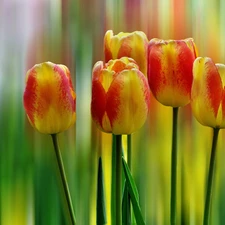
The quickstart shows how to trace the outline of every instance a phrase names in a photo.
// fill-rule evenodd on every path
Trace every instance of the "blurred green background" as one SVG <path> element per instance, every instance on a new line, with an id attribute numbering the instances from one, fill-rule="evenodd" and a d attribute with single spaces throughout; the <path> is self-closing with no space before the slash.
<path id="1" fill-rule="evenodd" d="M 94 0 L 0 0 L 0 130 L 1 134 L 0 143 L 0 225 L 46 225 L 69 224 L 65 216 L 67 211 L 62 196 L 62 189 L 52 144 L 50 136 L 41 134 L 35 131 L 28 122 L 24 111 L 22 99 L 25 82 L 26 71 L 35 64 L 46 61 L 50 61 L 67 65 L 70 70 L 77 95 L 77 124 L 69 130 L 59 135 L 59 140 L 78 224 L 82 225 L 95 224 L 96 218 L 96 176 L 98 156 L 102 154 L 105 179 L 108 224 L 111 224 L 110 213 L 111 136 L 112 135 L 100 133 L 92 123 L 90 113 L 91 87 L 91 73 L 93 64 L 99 60 L 103 60 L 103 40 L 105 32 L 111 28 L 116 35 L 119 31 L 130 32 L 136 30 L 144 31 L 149 39 L 156 37 L 164 39 L 181 39 L 189 37 L 193 37 L 198 48 L 199 56 L 209 56 L 216 62 L 225 63 L 225 1 L 219 0 Z M 158 104 L 152 96 L 149 117 L 144 127 L 139 131 L 133 134 L 132 170 L 140 195 L 141 206 L 147 225 L 169 225 L 170 176 L 171 128 L 172 109 Z M 210 149 L 212 137 L 212 130 L 197 123 L 191 114 L 190 105 L 179 110 L 178 151 L 178 224 L 201 224 L 205 191 L 205 178 L 208 166 Z M 225 133 L 221 130 L 217 151 L 216 172 L 212 204 L 211 219 L 211 225 L 220 225 L 225 224 Z"/>

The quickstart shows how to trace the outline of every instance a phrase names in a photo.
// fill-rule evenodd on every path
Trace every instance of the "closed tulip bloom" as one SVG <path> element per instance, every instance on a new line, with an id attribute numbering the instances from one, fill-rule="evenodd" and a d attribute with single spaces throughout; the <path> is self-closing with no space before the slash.
<path id="1" fill-rule="evenodd" d="M 105 62 L 107 62 L 112 59 L 118 59 L 122 57 L 129 57 L 134 59 L 137 63 L 141 72 L 145 75 L 147 76 L 147 57 L 148 41 L 147 37 L 145 33 L 141 31 L 136 31 L 131 33 L 127 33 L 121 32 L 116 35 L 113 35 L 113 32 L 114 31 L 110 30 L 106 32 L 104 39 L 104 46 Z"/>
<path id="2" fill-rule="evenodd" d="M 206 57 L 202 58 L 203 57 L 199 57 L 194 61 L 193 72 L 194 77 L 191 94 L 191 105 L 193 114 L 198 121 L 203 125 L 208 126 L 214 128 L 225 128 L 225 94 L 224 96 L 225 90 L 225 64 L 215 64 L 211 58 Z"/>
<path id="3" fill-rule="evenodd" d="M 193 39 L 190 38 L 182 40 L 167 40 L 167 41 L 154 38 L 149 42 L 148 53 L 148 79 L 151 91 L 157 100 L 164 105 L 169 106 L 175 107 L 179 107 L 184 106 L 190 102 L 191 87 L 193 78 L 192 67 L 193 69 L 193 63 L 197 56 L 197 50 L 194 43 Z"/>
<path id="4" fill-rule="evenodd" d="M 150 91 L 147 80 L 143 73 L 138 68 L 138 66 L 133 59 L 126 57 L 122 57 L 121 59 L 111 60 L 105 64 L 101 61 L 97 62 L 93 67 L 92 80 L 92 93 L 91 112 L 93 120 L 102 131 L 117 134 L 130 134 L 139 129 L 145 123 L 147 116 L 149 107 Z"/>
<path id="5" fill-rule="evenodd" d="M 66 66 L 62 65 L 54 64 L 50 62 L 45 62 L 43 63 L 34 65 L 27 73 L 26 78 L 26 85 L 23 98 L 24 102 L 24 107 L 28 118 L 32 126 L 42 133 L 49 134 L 55 134 L 66 130 L 75 123 L 76 116 L 75 112 L 76 100 L 76 96 L 73 88 L 69 70 Z"/>

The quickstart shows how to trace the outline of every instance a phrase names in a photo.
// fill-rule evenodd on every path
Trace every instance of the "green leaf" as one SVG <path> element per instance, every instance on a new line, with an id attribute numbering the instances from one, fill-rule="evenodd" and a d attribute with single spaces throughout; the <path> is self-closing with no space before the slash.
<path id="1" fill-rule="evenodd" d="M 140 225 L 145 225 L 145 224 L 141 211 L 139 203 L 139 200 L 137 188 L 135 184 L 134 180 L 131 174 L 127 164 L 124 158 L 122 158 L 123 167 L 125 176 L 126 178 L 128 189 L 128 191 L 130 195 L 133 208 L 133 209 L 137 224 Z"/>
<path id="2" fill-rule="evenodd" d="M 98 175 L 97 192 L 97 225 L 100 225 L 107 224 L 106 210 L 105 201 L 104 184 L 104 177 L 103 173 L 102 162 L 101 157 L 99 158 L 98 169 Z"/>

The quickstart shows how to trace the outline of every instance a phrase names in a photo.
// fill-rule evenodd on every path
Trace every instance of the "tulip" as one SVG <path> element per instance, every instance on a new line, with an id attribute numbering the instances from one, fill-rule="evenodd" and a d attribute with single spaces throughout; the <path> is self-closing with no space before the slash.
<path id="1" fill-rule="evenodd" d="M 152 92 L 155 97 L 160 103 L 164 105 L 173 107 L 172 136 L 171 166 L 171 184 L 170 215 L 170 224 L 176 224 L 176 218 L 177 192 L 176 194 L 177 186 L 177 127 L 178 111 L 179 107 L 184 106 L 190 102 L 191 90 L 193 75 L 192 73 L 193 63 L 197 55 L 197 51 L 193 39 L 190 38 L 182 40 L 162 40 L 154 38 L 155 39 L 150 40 L 148 47 L 148 79 L 150 88 Z"/>
<path id="2" fill-rule="evenodd" d="M 98 62 L 94 65 L 92 75 L 92 93 L 91 112 L 93 120 L 102 131 L 115 134 L 130 134 L 140 128 L 144 123 L 147 117 L 149 106 L 150 91 L 148 86 L 147 79 L 141 71 L 136 63 L 133 59 L 126 57 L 122 57 L 121 59 L 111 60 L 105 64 L 101 61 Z"/>
<path id="3" fill-rule="evenodd" d="M 67 67 L 63 65 L 54 64 L 50 62 L 45 62 L 43 63 L 34 65 L 26 74 L 26 85 L 23 98 L 24 102 L 24 106 L 28 119 L 32 126 L 42 133 L 49 134 L 55 134 L 67 130 L 70 126 L 74 124 L 76 116 L 75 112 L 76 98 L 75 92 L 74 92 L 71 79 L 70 77 L 70 73 Z"/>
<path id="4" fill-rule="evenodd" d="M 203 57 L 199 57 L 194 61 L 193 72 L 194 77 L 191 94 L 191 101 L 192 111 L 194 116 L 202 125 L 207 126 L 214 128 L 225 128 L 225 99 L 224 95 L 225 77 L 225 65 L 221 64 L 215 64 L 211 58 L 206 57 L 202 58 Z"/>
<path id="5" fill-rule="evenodd" d="M 191 87 L 192 83 L 193 77 L 192 71 L 193 63 L 197 55 L 197 50 L 194 43 L 193 39 L 190 38 L 182 40 L 168 40 L 166 41 L 154 38 L 149 42 L 148 51 L 148 79 L 151 91 L 157 100 L 164 105 L 169 106 L 175 107 L 179 107 L 184 106 L 190 102 Z"/>
<path id="6" fill-rule="evenodd" d="M 133 58 L 137 63 L 142 73 L 147 76 L 147 58 L 148 40 L 145 33 L 141 31 L 136 31 L 131 33 L 127 33 L 121 32 L 117 35 L 113 35 L 113 31 L 112 30 L 108 30 L 105 35 L 104 40 L 104 46 L 105 62 L 107 62 L 112 59 L 118 59 L 125 56 L 128 57 Z"/>
<path id="7" fill-rule="evenodd" d="M 210 221 L 210 210 L 213 193 L 213 180 L 215 171 L 216 152 L 216 148 L 218 140 L 219 131 L 221 128 L 225 128 L 225 99 L 224 95 L 225 91 L 225 64 L 215 64 L 211 58 L 205 57 L 199 57 L 194 61 L 193 70 L 193 81 L 191 93 L 191 105 L 193 114 L 198 121 L 200 123 L 205 126 L 210 126 L 213 130 L 213 135 L 210 159 L 208 173 L 206 195 L 204 209 L 203 224 L 208 225 Z"/>

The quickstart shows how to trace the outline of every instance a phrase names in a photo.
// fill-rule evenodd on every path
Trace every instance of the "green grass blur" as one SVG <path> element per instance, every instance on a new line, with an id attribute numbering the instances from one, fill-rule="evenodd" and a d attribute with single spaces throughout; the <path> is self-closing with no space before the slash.
<path id="1" fill-rule="evenodd" d="M 111 140 L 111 135 L 101 133 L 92 123 L 90 112 L 92 65 L 99 60 L 103 60 L 103 38 L 106 31 L 111 28 L 115 34 L 121 31 L 128 32 L 136 30 L 144 31 L 149 39 L 156 37 L 164 39 L 178 39 L 193 37 L 198 48 L 199 56 L 209 56 L 216 62 L 225 63 L 225 2 L 221 0 L 206 0 L 202 1 L 190 0 L 74 0 L 2 0 L 0 4 L 0 187 L 0 225 L 54 225 L 69 224 L 65 216 L 67 211 L 65 202 L 62 198 L 63 192 L 50 136 L 37 133 L 29 124 L 24 111 L 22 99 L 25 82 L 26 71 L 35 64 L 46 61 L 50 61 L 67 65 L 70 70 L 77 95 L 77 124 L 69 130 L 59 135 L 59 141 L 76 215 L 78 225 L 94 225 L 96 220 L 97 167 L 99 154 L 101 155 L 104 169 L 108 224 L 111 224 L 110 212 Z M 132 147 L 132 170 L 140 195 L 140 202 L 147 225 L 169 225 L 170 177 L 170 161 L 172 122 L 172 108 L 160 105 L 152 96 L 149 117 L 144 127 L 139 131 L 133 134 Z M 200 225 L 202 220 L 206 178 L 209 160 L 212 136 L 212 130 L 199 124 L 192 116 L 189 105 L 179 110 L 178 125 L 178 224 L 187 225 Z M 212 200 L 211 225 L 220 225 L 225 224 L 225 166 L 224 162 L 225 154 L 225 133 L 221 129 L 217 150 L 216 173 Z"/>

